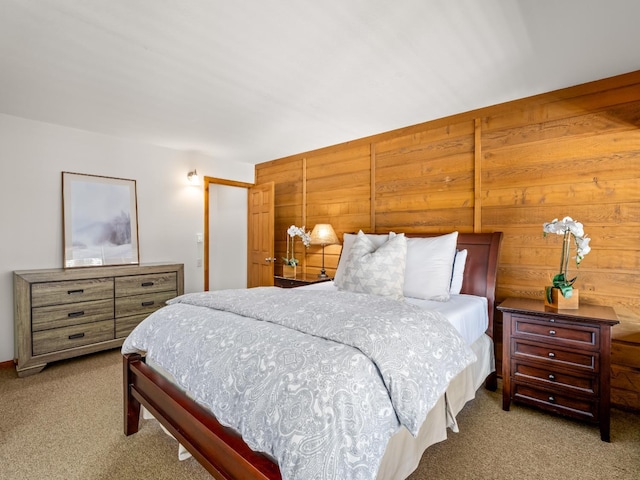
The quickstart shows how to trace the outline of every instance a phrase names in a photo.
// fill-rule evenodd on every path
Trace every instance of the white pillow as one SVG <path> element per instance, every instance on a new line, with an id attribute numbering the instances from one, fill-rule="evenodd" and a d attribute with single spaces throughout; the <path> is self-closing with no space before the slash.
<path id="1" fill-rule="evenodd" d="M 351 247 L 356 239 L 358 234 L 345 233 L 343 236 L 343 241 L 341 253 L 334 278 L 334 282 L 341 282 L 343 277 Z M 389 239 L 389 234 L 365 234 L 368 239 L 370 239 L 377 249 Z M 358 233 L 362 233 L 361 229 Z"/>
<path id="2" fill-rule="evenodd" d="M 359 293 L 368 293 L 398 299 L 403 299 L 403 291 L 407 253 L 407 240 L 403 234 L 390 234 L 388 241 L 378 247 L 364 233 L 359 232 L 350 249 L 343 276 L 333 282 L 339 289 Z"/>
<path id="3" fill-rule="evenodd" d="M 407 239 L 407 260 L 405 276 L 404 295 L 408 297 L 439 301 L 448 301 L 450 297 L 450 288 L 457 242 L 458 232 L 447 234 L 435 237 L 412 237 Z"/>
<path id="4" fill-rule="evenodd" d="M 464 272 L 468 251 L 465 249 L 457 251 L 454 260 L 453 271 L 450 288 L 450 294 L 460 294 L 464 277 Z"/>

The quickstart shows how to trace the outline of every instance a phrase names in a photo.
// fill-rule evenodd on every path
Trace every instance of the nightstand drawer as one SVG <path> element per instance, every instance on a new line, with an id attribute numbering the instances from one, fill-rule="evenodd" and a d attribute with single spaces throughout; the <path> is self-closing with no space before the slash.
<path id="1" fill-rule="evenodd" d="M 582 397 L 558 392 L 541 388 L 536 388 L 521 384 L 515 383 L 513 386 L 513 394 L 514 400 L 527 404 L 543 408 L 546 410 L 579 419 L 593 421 L 598 421 L 598 406 L 597 397 Z"/>
<path id="2" fill-rule="evenodd" d="M 53 282 L 41 283 L 35 283 L 31 285 L 31 306 L 36 307 L 65 304 L 79 302 L 112 298 L 113 296 L 113 278 L 98 278 L 96 279 Z"/>
<path id="3" fill-rule="evenodd" d="M 562 349 L 552 345 L 548 345 L 526 341 L 518 339 L 512 339 L 512 358 L 516 358 L 521 357 L 527 359 L 542 361 L 551 365 L 553 364 L 571 368 L 575 368 L 584 371 L 597 372 L 599 363 L 597 353 L 591 353 L 567 350 Z"/>
<path id="4" fill-rule="evenodd" d="M 284 278 L 274 277 L 274 285 L 281 288 L 293 288 L 303 286 L 309 284 L 303 281 L 297 280 L 293 278 Z"/>
<path id="5" fill-rule="evenodd" d="M 599 328 L 588 325 L 564 324 L 553 320 L 555 319 L 545 320 L 535 319 L 513 315 L 514 326 L 514 330 L 512 334 L 514 337 L 535 339 L 537 341 L 543 340 L 567 346 L 571 345 L 582 349 L 587 348 L 595 350 L 599 345 Z"/>
<path id="6" fill-rule="evenodd" d="M 112 319 L 103 321 L 48 330 L 33 333 L 33 355 L 40 355 L 52 352 L 56 352 L 71 348 L 115 339 L 114 338 L 114 321 Z"/>
<path id="7" fill-rule="evenodd" d="M 318 283 L 327 282 L 333 279 L 329 277 L 320 277 L 317 275 L 300 274 L 294 278 L 279 276 L 278 275 L 274 276 L 274 285 L 281 288 L 294 288 L 308 285 Z"/>
<path id="8" fill-rule="evenodd" d="M 557 369 L 540 367 L 538 366 L 514 361 L 512 364 L 512 370 L 514 377 L 517 382 L 522 381 L 537 383 L 548 388 L 563 388 L 569 391 L 574 391 L 578 393 L 596 395 L 598 394 L 598 377 L 594 375 L 574 373 L 574 372 L 569 373 Z"/>
<path id="9" fill-rule="evenodd" d="M 151 274 L 119 277 L 115 279 L 115 296 L 119 297 L 144 294 L 157 292 L 174 291 L 174 296 L 177 289 L 177 277 L 175 272 L 167 272 L 169 273 Z"/>
<path id="10" fill-rule="evenodd" d="M 32 328 L 34 332 L 44 330 L 104 320 L 113 319 L 114 313 L 114 303 L 112 299 L 102 300 L 33 308 L 32 315 Z"/>

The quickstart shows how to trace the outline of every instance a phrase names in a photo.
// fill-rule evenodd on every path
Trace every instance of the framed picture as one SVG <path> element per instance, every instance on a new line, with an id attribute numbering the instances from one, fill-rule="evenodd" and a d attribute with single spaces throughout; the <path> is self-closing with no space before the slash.
<path id="1" fill-rule="evenodd" d="M 138 242 L 136 181 L 124 179 L 67 172 L 62 172 L 64 255 L 64 268 L 77 267 L 134 264 L 139 264 L 139 251 Z"/>

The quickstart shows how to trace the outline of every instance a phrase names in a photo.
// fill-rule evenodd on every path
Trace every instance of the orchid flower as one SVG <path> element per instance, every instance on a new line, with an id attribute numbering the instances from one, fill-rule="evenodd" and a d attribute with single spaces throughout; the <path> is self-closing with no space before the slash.
<path id="1" fill-rule="evenodd" d="M 573 284 L 577 278 L 577 276 L 572 279 L 568 279 L 568 265 L 570 256 L 571 238 L 573 236 L 576 247 L 576 254 L 575 258 L 576 266 L 579 266 L 583 259 L 591 250 L 589 243 L 591 239 L 585 234 L 583 224 L 567 216 L 560 221 L 557 218 L 551 221 L 543 224 L 543 231 L 545 236 L 548 234 L 556 234 L 564 236 L 560 265 L 560 272 L 553 277 L 553 288 L 559 288 L 565 298 L 569 298 L 572 296 Z M 551 300 L 551 287 L 547 287 L 546 293 L 549 303 Z"/>

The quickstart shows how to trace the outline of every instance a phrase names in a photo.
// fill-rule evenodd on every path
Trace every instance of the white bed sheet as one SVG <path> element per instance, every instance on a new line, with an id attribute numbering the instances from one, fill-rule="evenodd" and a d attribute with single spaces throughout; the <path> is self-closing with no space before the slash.
<path id="1" fill-rule="evenodd" d="M 405 297 L 405 301 L 424 309 L 437 311 L 443 314 L 452 324 L 464 339 L 468 345 L 471 345 L 484 334 L 488 326 L 488 307 L 486 298 L 472 295 L 461 294 L 457 295 L 451 295 L 449 302 L 443 302 Z M 327 281 L 303 286 L 298 288 L 310 290 L 338 290 L 332 281 Z"/>

